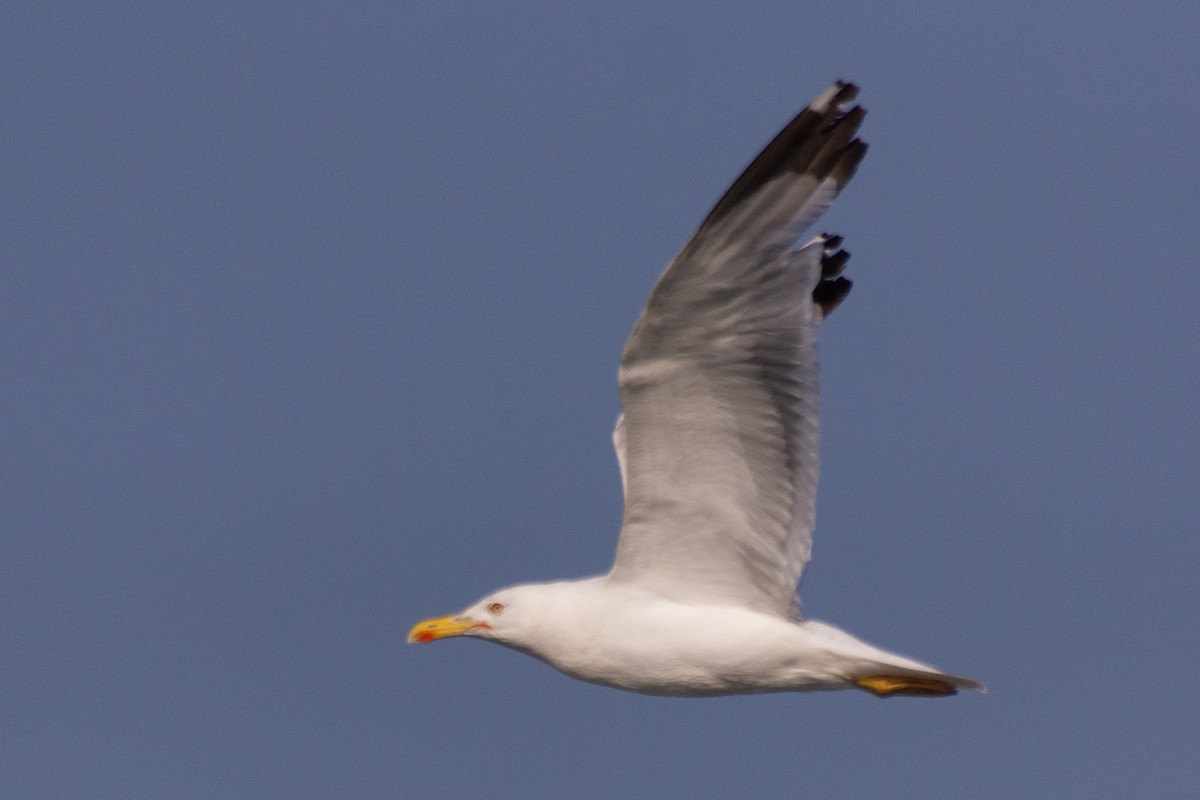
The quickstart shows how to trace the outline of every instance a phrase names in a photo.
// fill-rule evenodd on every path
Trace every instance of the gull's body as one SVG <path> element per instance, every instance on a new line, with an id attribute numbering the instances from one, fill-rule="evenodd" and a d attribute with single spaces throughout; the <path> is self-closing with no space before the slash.
<path id="1" fill-rule="evenodd" d="M 700 604 L 671 601 L 633 585 L 612 582 L 606 577 L 527 585 L 497 592 L 465 615 L 470 619 L 488 618 L 487 604 L 503 602 L 512 627 L 506 637 L 494 640 L 536 657 L 580 680 L 648 694 L 694 696 L 846 688 L 856 678 L 908 670 L 915 675 L 941 675 L 932 668 L 873 647 L 832 626 L 818 621 L 790 619 L 731 604 Z M 521 614 L 521 607 L 538 609 L 535 615 Z M 537 617 L 526 625 L 525 615 Z"/>
<path id="2" fill-rule="evenodd" d="M 851 289 L 840 273 L 849 255 L 838 249 L 842 238 L 822 235 L 800 246 L 796 243 L 849 181 L 867 148 L 855 135 L 865 111 L 846 107 L 858 90 L 839 81 L 819 96 L 776 137 L 726 193 L 660 279 L 626 344 L 619 375 L 623 413 L 613 434 L 625 493 L 625 513 L 615 562 L 608 575 L 584 580 L 517 586 L 494 593 L 457 615 L 419 623 L 409 641 L 425 642 L 449 636 L 477 636 L 526 652 L 581 680 L 652 694 L 699 695 L 856 687 L 880 694 L 942 695 L 981 685 L 869 645 L 829 625 L 801 618 L 795 590 L 811 551 L 818 466 L 817 328 Z"/>

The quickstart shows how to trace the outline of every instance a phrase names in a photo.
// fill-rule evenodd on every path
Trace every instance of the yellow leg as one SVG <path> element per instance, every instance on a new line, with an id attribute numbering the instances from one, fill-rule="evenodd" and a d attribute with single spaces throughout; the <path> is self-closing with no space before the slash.
<path id="1" fill-rule="evenodd" d="M 948 682 L 939 679 L 896 675 L 875 675 L 854 680 L 856 685 L 881 697 L 896 695 L 921 696 L 944 696 L 957 694 L 956 688 Z"/>

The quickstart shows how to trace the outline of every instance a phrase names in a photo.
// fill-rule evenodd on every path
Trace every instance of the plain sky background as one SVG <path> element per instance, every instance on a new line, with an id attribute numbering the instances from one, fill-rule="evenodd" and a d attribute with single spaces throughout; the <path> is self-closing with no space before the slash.
<path id="1" fill-rule="evenodd" d="M 1200 600 L 1200 322 L 1200 14 L 1194 0 L 1078 3 L 704 2 L 687 4 L 510 2 L 7 3 L 0 23 L 0 796 L 7 798 L 1192 798 L 1200 796 Z M 801 106 L 838 76 L 860 82 L 871 154 L 821 227 L 845 234 L 855 292 L 823 329 L 824 449 L 815 556 L 802 588 L 806 612 L 886 647 L 983 680 L 991 693 L 928 702 L 847 692 L 687 700 L 636 696 L 572 681 L 536 661 L 475 641 L 405 646 L 408 626 L 514 582 L 602 573 L 611 561 L 622 503 L 608 436 L 618 411 L 614 372 L 625 336 L 657 274 L 744 165 Z"/>

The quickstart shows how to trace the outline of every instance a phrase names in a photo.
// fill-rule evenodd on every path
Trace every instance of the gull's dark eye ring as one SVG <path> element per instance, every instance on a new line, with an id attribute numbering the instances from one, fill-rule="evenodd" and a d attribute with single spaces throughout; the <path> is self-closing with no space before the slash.
<path id="1" fill-rule="evenodd" d="M 487 611 L 494 615 L 498 615 L 504 611 L 505 607 L 504 603 L 498 602 L 492 602 L 487 607 Z"/>

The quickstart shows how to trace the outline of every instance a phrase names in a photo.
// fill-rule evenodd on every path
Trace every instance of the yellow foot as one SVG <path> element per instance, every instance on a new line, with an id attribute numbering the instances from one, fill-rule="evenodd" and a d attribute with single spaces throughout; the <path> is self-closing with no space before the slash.
<path id="1" fill-rule="evenodd" d="M 896 695 L 919 696 L 944 696 L 956 694 L 958 690 L 950 683 L 939 679 L 893 675 L 875 675 L 854 680 L 854 684 L 881 697 Z"/>

